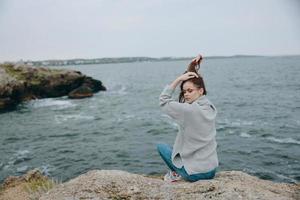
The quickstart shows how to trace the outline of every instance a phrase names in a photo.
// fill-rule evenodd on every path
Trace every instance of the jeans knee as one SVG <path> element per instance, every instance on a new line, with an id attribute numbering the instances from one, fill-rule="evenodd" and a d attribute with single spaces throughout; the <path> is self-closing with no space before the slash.
<path id="1" fill-rule="evenodd" d="M 159 143 L 155 145 L 157 146 L 156 147 L 159 152 L 160 152 L 167 147 L 169 147 L 165 144 L 163 143 Z"/>

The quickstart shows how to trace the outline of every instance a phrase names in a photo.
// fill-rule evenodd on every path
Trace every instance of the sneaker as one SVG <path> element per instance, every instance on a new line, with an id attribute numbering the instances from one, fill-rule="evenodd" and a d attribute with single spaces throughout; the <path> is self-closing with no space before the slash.
<path id="1" fill-rule="evenodd" d="M 168 171 L 168 172 L 164 177 L 164 181 L 171 182 L 175 182 L 183 179 L 182 178 L 182 177 L 174 171 Z"/>

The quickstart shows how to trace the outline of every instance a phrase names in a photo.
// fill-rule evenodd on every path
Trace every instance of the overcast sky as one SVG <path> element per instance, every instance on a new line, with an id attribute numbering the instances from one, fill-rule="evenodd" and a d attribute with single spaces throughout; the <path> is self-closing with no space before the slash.
<path id="1" fill-rule="evenodd" d="M 168 56 L 193 56 L 199 53 L 207 56 L 244 54 L 259 55 L 277 55 L 300 54 L 300 0 L 177 0 L 0 0 L 0 61 L 59 59 L 141 56 L 159 57 Z"/>

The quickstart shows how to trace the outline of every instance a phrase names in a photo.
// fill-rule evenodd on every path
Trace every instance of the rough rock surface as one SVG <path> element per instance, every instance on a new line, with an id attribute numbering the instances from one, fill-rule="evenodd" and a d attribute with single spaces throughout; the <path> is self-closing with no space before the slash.
<path id="1" fill-rule="evenodd" d="M 27 189 L 28 183 L 31 184 L 29 183 L 33 181 L 37 181 L 44 182 L 49 180 L 49 178 L 47 177 L 42 175 L 42 174 L 39 170 L 35 169 L 34 170 L 28 171 L 25 175 L 17 177 L 18 176 L 9 176 L 4 182 L 1 186 L 0 191 L 0 200 L 32 200 L 33 194 L 29 193 Z"/>
<path id="2" fill-rule="evenodd" d="M 94 93 L 102 90 L 106 90 L 101 81 L 92 78 L 84 75 L 81 72 L 77 71 L 61 69 L 52 69 L 41 67 L 32 67 L 24 65 L 10 64 L 0 64 L 0 110 L 16 105 L 22 101 L 27 100 L 39 98 L 56 97 L 68 95 L 69 93 L 78 88 L 83 86 Z"/>
<path id="3" fill-rule="evenodd" d="M 82 175 L 63 184 L 58 185 L 40 198 L 42 200 L 61 200 L 70 199 L 74 200 L 85 199 L 91 199 L 95 200 L 102 199 L 218 199 L 239 200 L 256 199 L 271 200 L 300 199 L 300 185 L 296 184 L 276 183 L 258 178 L 239 171 L 229 171 L 219 172 L 215 179 L 200 181 L 192 183 L 182 181 L 171 183 L 165 182 L 159 178 L 154 178 L 133 174 L 127 172 L 114 170 L 94 170 Z"/>
<path id="4" fill-rule="evenodd" d="M 68 97 L 72 99 L 79 99 L 93 96 L 93 92 L 91 88 L 84 86 L 82 86 L 74 90 L 68 94 Z"/>

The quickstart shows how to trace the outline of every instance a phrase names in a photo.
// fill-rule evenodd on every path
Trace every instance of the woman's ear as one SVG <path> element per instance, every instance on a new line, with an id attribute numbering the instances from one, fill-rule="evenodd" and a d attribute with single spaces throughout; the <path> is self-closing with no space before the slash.
<path id="1" fill-rule="evenodd" d="M 199 92 L 202 96 L 204 92 L 204 90 L 205 89 L 201 88 L 200 87 Z"/>

